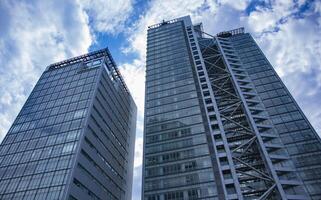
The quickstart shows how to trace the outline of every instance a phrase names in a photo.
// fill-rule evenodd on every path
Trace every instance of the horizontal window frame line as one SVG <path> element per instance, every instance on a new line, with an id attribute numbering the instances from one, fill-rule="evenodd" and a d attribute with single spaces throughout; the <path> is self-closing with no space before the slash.
<path id="1" fill-rule="evenodd" d="M 195 86 L 195 81 L 194 83 L 183 85 L 169 88 L 153 92 L 148 92 L 146 89 L 145 95 L 147 96 L 151 94 L 163 92 L 167 90 L 178 89 L 182 87 L 193 86 Z M 195 90 L 196 92 L 196 88 L 192 88 Z"/>
<path id="2" fill-rule="evenodd" d="M 186 150 L 192 150 L 196 147 L 200 146 L 207 145 L 208 148 L 208 144 L 206 141 L 205 143 L 197 144 L 192 146 L 188 146 L 180 148 L 164 151 L 164 153 L 168 154 L 166 153 L 169 153 L 182 152 Z M 155 153 L 150 153 L 146 154 L 145 152 L 145 157 L 149 156 L 151 157 L 156 156 L 160 156 L 164 155 L 163 152 L 157 152 Z M 152 154 L 157 154 L 155 155 Z M 210 153 L 209 154 L 210 156 Z"/>
<path id="3" fill-rule="evenodd" d="M 180 38 L 182 39 L 177 39 L 170 42 L 168 42 L 161 44 L 152 44 L 148 43 L 146 47 L 147 52 L 154 51 L 154 49 L 157 50 L 155 49 L 160 49 L 169 48 L 173 46 L 180 47 L 180 48 L 187 47 L 186 45 L 179 46 L 178 44 L 184 44 L 183 41 L 184 43 L 184 38 Z"/>
<path id="4" fill-rule="evenodd" d="M 200 108 L 200 105 L 198 104 L 196 105 L 190 106 L 177 109 L 173 109 L 169 111 L 159 113 L 150 115 L 145 114 L 147 115 L 143 116 L 146 118 L 159 116 L 165 114 L 167 114 L 171 112 L 178 112 L 183 110 L 190 109 L 195 107 L 196 108 Z"/>
<path id="5" fill-rule="evenodd" d="M 171 55 L 173 55 L 184 52 L 188 53 L 187 49 L 179 46 L 172 46 L 174 47 L 159 48 L 156 50 L 149 50 L 147 53 L 147 59 L 150 60 L 162 58 Z M 157 54 L 158 56 L 159 54 L 163 55 L 161 57 L 156 57 Z M 151 57 L 155 57 L 157 58 L 149 58 Z"/>
<path id="6" fill-rule="evenodd" d="M 164 38 L 168 37 L 169 33 L 176 32 L 177 32 L 181 29 L 182 31 L 181 32 L 184 36 L 183 31 L 183 27 L 178 24 L 175 24 L 178 26 L 172 26 L 174 27 L 168 30 L 164 29 L 156 32 L 152 32 L 148 31 L 147 34 L 147 39 L 152 40 L 158 38 Z"/>
<path id="7" fill-rule="evenodd" d="M 150 169 L 155 168 L 162 167 L 174 164 L 182 164 L 188 162 L 200 160 L 207 159 L 210 161 L 211 157 L 210 159 L 210 154 L 208 155 L 203 155 L 198 157 L 194 157 L 185 159 L 182 159 L 178 161 L 176 161 L 173 163 L 170 162 L 158 164 L 159 165 L 150 166 L 146 166 L 145 169 Z"/>
<path id="8" fill-rule="evenodd" d="M 149 79 L 151 80 L 146 79 L 146 82 L 155 81 L 163 79 L 168 78 L 169 75 L 164 74 L 167 73 L 175 72 L 171 75 L 169 76 L 175 76 L 179 75 L 184 74 L 192 73 L 192 70 L 187 70 L 187 69 L 183 72 L 182 72 L 173 71 L 178 69 L 179 70 L 186 68 L 186 66 L 182 66 L 182 67 L 175 68 L 174 70 L 170 70 L 158 73 L 158 74 L 151 75 L 149 76 L 163 75 L 163 74 L 167 75 L 159 78 Z"/>
<path id="9" fill-rule="evenodd" d="M 179 188 L 184 187 L 189 187 L 198 186 L 204 184 L 211 183 L 215 183 L 215 182 L 214 178 L 212 181 L 207 181 L 201 182 L 190 184 L 187 185 L 187 184 L 179 186 L 168 187 L 160 189 L 156 189 L 154 188 L 150 190 L 147 190 L 144 188 L 144 194 L 146 190 L 147 193 L 148 192 L 154 192 L 154 193 L 162 191 L 166 192 L 170 189 L 174 189 L 177 190 L 175 189 L 179 190 Z"/>
<path id="10" fill-rule="evenodd" d="M 26 175 L 22 175 L 13 177 L 5 178 L 2 177 L 0 180 L 1 180 L 0 182 L 7 180 L 9 180 L 23 177 L 27 177 L 36 175 L 50 173 L 55 172 L 62 171 L 66 170 L 67 171 L 71 169 L 72 168 L 68 166 L 67 168 L 57 169 L 49 171 L 39 172 L 34 173 Z M 69 166 L 69 163 L 68 164 Z"/>
<path id="11" fill-rule="evenodd" d="M 11 153 L 2 155 L 0 155 L 1 157 L 5 157 L 7 156 L 16 154 L 21 153 L 28 152 L 28 151 L 34 152 L 34 150 L 44 149 L 46 148 L 49 147 L 57 146 L 66 144 L 71 143 L 76 143 L 73 145 L 78 145 L 79 139 L 72 141 L 70 141 L 54 145 L 43 146 L 46 147 L 44 148 L 42 147 L 40 147 L 27 150 L 29 151 L 24 150 L 25 151 L 20 151 Z M 62 154 L 64 155 L 59 155 L 61 156 L 70 155 L 68 154 Z M 39 159 L 37 160 L 42 160 L 47 159 L 49 158 L 45 158 L 41 159 Z M 55 158 L 58 156 L 53 156 L 55 157 L 49 157 L 51 158 Z M 23 164 L 24 162 L 23 163 L 19 163 L 19 164 Z M 21 156 L 20 160 L 22 158 Z M 73 154 L 75 153 L 70 153 Z M 18 164 L 13 164 L 16 165 Z M 5 165 L 8 166 L 10 165 Z M 3 167 L 2 165 L 1 167 Z"/>
<path id="12" fill-rule="evenodd" d="M 153 92 L 149 91 L 149 90 L 153 89 L 151 87 L 149 88 L 145 88 L 147 89 L 146 92 L 147 90 L 147 95 L 154 93 L 157 93 L 165 91 L 163 90 L 175 89 L 179 87 L 182 87 L 190 85 L 195 85 L 195 82 L 192 76 L 191 78 L 183 80 L 175 81 L 174 80 L 174 84 L 167 83 L 156 86 L 153 86 L 155 90 L 156 88 L 157 90 Z M 185 84 L 183 83 L 187 82 L 190 81 L 193 83 Z M 175 85 L 175 83 L 179 84 L 180 85 Z"/>
<path id="13" fill-rule="evenodd" d="M 165 65 L 158 67 L 149 69 L 149 67 L 154 65 L 156 64 L 148 65 L 146 67 L 145 73 L 146 71 L 146 76 L 150 76 L 157 75 L 163 73 L 170 72 L 168 71 L 173 71 L 177 69 L 181 69 L 185 68 L 189 66 L 191 66 L 191 70 L 192 68 L 192 67 L 190 63 L 191 62 L 185 61 L 187 62 L 182 62 L 175 64 L 171 64 Z M 161 71 L 154 73 L 156 72 L 152 72 L 157 70 L 161 70 Z M 170 70 L 169 70 L 165 68 L 174 68 Z M 176 67 L 179 66 L 181 67 Z M 152 73 L 151 75 L 149 74 Z"/>
<path id="14" fill-rule="evenodd" d="M 147 83 L 146 86 L 147 91 L 150 87 L 151 88 L 156 87 L 168 84 L 173 83 L 180 81 L 188 80 L 189 79 L 194 78 L 192 74 L 191 73 L 190 77 L 185 77 L 182 79 L 168 81 L 166 82 L 153 85 L 147 86 Z M 187 72 L 186 74 L 188 74 Z"/>
<path id="15" fill-rule="evenodd" d="M 146 61 L 146 69 L 151 70 L 150 67 L 150 66 L 154 66 L 160 64 L 168 62 L 174 62 L 167 65 L 168 66 L 174 66 L 185 62 L 185 61 L 187 62 L 189 58 L 188 56 L 185 57 L 175 57 L 171 59 L 169 59 L 162 61 L 154 63 L 147 63 Z M 165 66 L 161 66 L 161 67 L 152 68 L 155 69 L 163 68 Z M 185 66 L 189 66 L 193 67 L 191 65 L 187 65 Z M 147 73 L 147 70 L 146 71 Z"/>
<path id="16" fill-rule="evenodd" d="M 185 71 L 181 73 L 171 75 L 167 75 L 167 76 L 155 79 L 150 80 L 146 80 L 146 85 L 148 85 L 148 83 L 156 81 L 161 81 L 162 79 L 171 78 L 175 77 L 175 78 L 183 75 L 187 75 L 190 74 L 193 78 L 192 70 L 188 71 Z M 151 85 L 146 87 L 151 87 L 156 85 L 165 84 L 167 83 L 160 83 L 159 84 Z M 169 81 L 168 83 L 171 82 L 172 82 L 174 81 Z M 176 81 L 178 80 L 173 80 Z"/>
<path id="17" fill-rule="evenodd" d="M 199 158 L 210 158 L 211 154 L 210 156 L 210 152 L 209 154 L 205 154 L 197 156 L 190 157 L 186 158 L 173 161 L 166 162 L 154 164 L 152 165 L 146 165 L 144 166 L 146 170 L 148 168 L 158 167 L 166 165 L 171 164 L 178 162 L 181 162 L 192 161 Z"/>
<path id="18" fill-rule="evenodd" d="M 172 109 L 169 111 L 162 111 L 158 113 L 148 114 L 146 112 L 145 118 L 148 117 L 149 117 L 162 114 L 170 112 L 177 111 L 188 108 L 198 106 L 200 106 L 198 102 L 194 102 L 197 104 L 191 106 L 191 105 L 184 107 Z M 174 104 L 175 103 L 170 103 L 168 104 L 162 104 L 161 107 L 163 107 L 170 104 Z M 187 101 L 186 99 L 184 102 L 175 102 L 176 104 L 179 103 L 178 104 L 182 103 L 182 104 Z M 187 99 L 190 100 L 194 100 L 194 98 L 189 98 L 191 99 Z"/>
<path id="19" fill-rule="evenodd" d="M 160 134 L 169 133 L 169 132 L 179 130 L 183 128 L 184 127 L 179 127 L 177 128 L 170 129 L 163 131 L 157 131 L 149 133 L 148 134 L 146 130 L 144 134 L 145 136 L 146 134 L 146 138 L 148 136 L 152 136 Z M 200 123 L 196 123 L 194 124 L 188 125 L 189 127 L 185 127 L 185 128 L 189 128 L 190 127 L 193 126 L 204 125 L 201 121 Z M 152 133 L 157 133 L 155 134 L 150 134 Z"/>
<path id="20" fill-rule="evenodd" d="M 204 143 L 196 144 L 182 147 L 173 149 L 159 151 L 150 153 L 147 153 L 146 151 L 145 156 L 150 156 L 152 154 L 157 154 L 161 152 L 161 153 L 165 153 L 173 151 L 178 151 L 187 149 L 191 147 L 196 147 L 196 146 L 208 144 L 206 140 Z"/>
<path id="21" fill-rule="evenodd" d="M 200 109 L 200 113 L 198 113 L 191 115 L 186 116 L 172 119 L 166 120 L 161 122 L 161 124 L 159 123 L 147 124 L 147 121 L 145 127 L 148 128 L 153 126 L 160 125 L 164 123 L 166 123 L 172 121 L 176 121 L 178 119 L 190 117 L 197 116 L 201 116 L 202 118 L 202 113 Z M 189 126 L 188 124 L 187 126 Z"/>
<path id="22" fill-rule="evenodd" d="M 161 131 L 156 131 L 148 132 L 144 130 L 144 134 L 146 134 L 146 136 L 156 135 L 158 134 L 170 132 L 170 131 L 180 129 L 194 126 L 203 125 L 205 124 L 203 122 L 199 122 L 197 123 L 192 124 L 185 126 L 187 127 L 178 127 L 170 129 L 166 129 Z M 157 134 L 154 134 L 155 133 Z"/>
<path id="23" fill-rule="evenodd" d="M 197 92 L 196 89 L 191 89 L 193 90 L 186 91 L 179 93 L 169 95 L 162 97 L 155 98 L 148 100 L 147 101 L 147 102 L 152 101 L 159 100 L 161 99 L 175 96 L 185 94 L 192 92 L 196 92 L 195 93 Z M 178 103 L 180 101 L 175 101 L 177 102 L 168 103 L 160 105 L 149 107 L 145 107 L 148 109 L 157 107 L 165 105 L 174 103 Z M 199 98 L 197 97 L 194 97 L 187 99 L 188 100 L 195 98 Z M 187 100 L 183 100 L 181 101 L 185 101 Z"/>
<path id="24" fill-rule="evenodd" d="M 168 29 L 160 29 L 156 31 L 150 31 L 153 29 L 149 29 L 147 32 L 147 42 L 149 38 L 150 41 L 151 40 L 159 38 L 165 38 L 169 36 L 171 34 L 169 33 L 176 32 L 182 32 L 183 34 L 183 26 L 180 25 L 182 24 L 176 24 L 174 25 Z"/>
<path id="25" fill-rule="evenodd" d="M 184 176 L 185 175 L 189 175 L 189 174 L 194 172 L 194 173 L 198 171 L 212 170 L 214 168 L 211 166 L 207 167 L 204 167 L 191 170 L 175 173 L 166 174 L 164 175 L 160 175 L 149 177 L 144 176 L 145 180 L 148 179 L 153 179 L 149 181 L 153 181 L 154 179 L 158 180 L 156 179 L 162 179 L 163 176 L 165 178 L 163 179 L 170 178 L 175 178 L 176 175 Z"/>
<path id="26" fill-rule="evenodd" d="M 168 143 L 169 141 L 171 142 L 180 141 L 180 139 L 186 139 L 187 137 L 191 137 L 191 138 L 197 135 L 203 134 L 207 134 L 204 132 L 200 132 L 195 134 L 184 135 L 183 137 L 179 137 L 170 139 L 167 139 L 160 141 L 160 143 L 158 142 L 149 143 L 147 144 L 146 142 L 145 146 L 146 144 L 146 148 L 148 148 L 148 145 L 153 146 L 155 146 L 165 143 Z M 155 144 L 156 143 L 158 143 L 159 144 Z M 161 135 L 160 133 L 159 135 Z"/>
<path id="27" fill-rule="evenodd" d="M 165 51 L 167 52 L 165 53 L 166 52 L 162 53 L 158 53 L 154 55 L 162 55 L 157 57 L 153 55 L 147 54 L 147 59 L 145 60 L 150 62 L 150 61 L 162 59 L 167 58 L 171 56 L 175 58 L 177 58 L 187 56 L 189 55 L 189 53 L 186 49 L 186 52 L 185 50 L 179 51 L 176 52 L 176 48 L 174 52 L 170 52 L 174 50 Z M 152 56 L 156 58 L 151 58 L 149 57 L 153 57 Z M 178 54 L 182 54 L 183 55 L 178 55 Z M 186 48 L 182 48 L 180 49 L 184 49 Z M 177 49 L 179 49 L 178 47 Z"/>
<path id="28" fill-rule="evenodd" d="M 20 191 L 16 191 L 7 193 L 1 193 L 1 197 L 5 195 L 15 194 L 15 193 L 34 191 L 38 191 L 42 189 L 46 189 L 49 188 L 47 189 L 58 187 L 63 187 L 67 185 L 65 184 L 61 184 L 59 185 L 52 186 L 40 187 L 39 189 L 39 187 L 35 189 L 29 189 Z M 60 191 L 59 193 L 61 196 L 61 192 L 62 192 L 64 191 Z M 27 195 L 25 194 L 22 196 L 24 197 Z M 46 196 L 49 194 L 48 192 Z M 46 191 L 49 192 L 49 191 L 50 190 Z"/>

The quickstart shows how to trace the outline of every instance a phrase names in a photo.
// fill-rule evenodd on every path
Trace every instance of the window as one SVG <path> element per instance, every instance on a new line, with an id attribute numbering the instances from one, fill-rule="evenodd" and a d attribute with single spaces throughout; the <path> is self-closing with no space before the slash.
<path id="1" fill-rule="evenodd" d="M 86 112 L 86 109 L 80 109 L 82 110 L 78 110 L 74 112 L 74 114 L 73 119 L 76 119 L 84 117 Z"/>
<path id="2" fill-rule="evenodd" d="M 80 130 L 76 130 L 72 131 L 68 133 L 67 132 L 67 136 L 66 141 L 73 141 L 77 139 L 78 139 L 78 138 L 80 134 Z"/>
<path id="3" fill-rule="evenodd" d="M 55 172 L 50 172 L 52 173 L 48 173 L 44 174 L 43 178 L 41 182 L 41 187 L 45 187 L 49 186 L 53 177 L 54 173 Z"/>
<path id="4" fill-rule="evenodd" d="M 64 178 L 66 174 L 66 170 L 62 170 L 64 171 L 56 171 L 53 177 L 53 179 L 51 185 L 59 185 L 63 184 Z"/>
<path id="5" fill-rule="evenodd" d="M 65 157 L 61 157 L 58 163 L 57 168 L 58 169 L 63 169 L 68 167 L 69 161 L 70 159 L 71 161 L 71 156 L 63 156 Z"/>
<path id="6" fill-rule="evenodd" d="M 192 170 L 196 168 L 196 161 L 190 161 L 192 162 L 185 163 L 185 171 L 187 171 Z"/>
<path id="7" fill-rule="evenodd" d="M 101 65 L 102 61 L 100 59 L 98 60 L 90 61 L 86 63 L 85 62 L 85 66 L 89 67 L 87 68 L 92 68 L 97 67 Z"/>
<path id="8" fill-rule="evenodd" d="M 198 197 L 198 193 L 197 189 L 190 189 L 192 190 L 188 190 L 188 200 L 194 200 L 198 199 L 199 195 Z"/>
<path id="9" fill-rule="evenodd" d="M 64 154 L 71 153 L 73 151 L 74 143 L 69 143 L 65 144 L 62 150 L 63 155 Z"/>
<path id="10" fill-rule="evenodd" d="M 167 193 L 164 195 L 165 199 L 166 200 L 183 200 L 183 192 L 179 191 L 181 192 L 175 192 Z"/>
<path id="11" fill-rule="evenodd" d="M 149 196 L 148 195 L 147 200 L 160 200 L 159 195 L 151 195 L 153 196 Z"/>

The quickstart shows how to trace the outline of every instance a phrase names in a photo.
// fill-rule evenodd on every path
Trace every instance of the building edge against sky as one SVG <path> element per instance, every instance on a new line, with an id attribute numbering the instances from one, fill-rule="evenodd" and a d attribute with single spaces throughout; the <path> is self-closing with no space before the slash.
<path id="1" fill-rule="evenodd" d="M 0 146 L 0 199 L 105 199 L 123 199 L 130 200 L 132 187 L 135 136 L 137 108 L 126 86 L 108 49 L 106 48 L 50 65 L 44 72 L 31 93 Z"/>
<path id="2" fill-rule="evenodd" d="M 200 199 L 204 198 L 221 199 L 321 199 L 321 143 L 319 137 L 277 74 L 249 33 L 245 33 L 243 28 L 223 32 L 213 36 L 204 32 L 201 24 L 193 25 L 189 16 L 151 25 L 148 30 L 147 43 L 144 142 L 142 200 Z"/>

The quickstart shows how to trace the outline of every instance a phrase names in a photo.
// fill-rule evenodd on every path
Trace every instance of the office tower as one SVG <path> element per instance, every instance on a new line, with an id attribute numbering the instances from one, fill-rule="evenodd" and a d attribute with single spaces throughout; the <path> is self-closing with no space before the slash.
<path id="1" fill-rule="evenodd" d="M 142 200 L 238 199 L 321 199 L 321 146 L 320 139 L 266 58 L 249 33 L 245 33 L 243 28 L 223 32 L 213 36 L 203 31 L 202 24 L 192 25 L 191 18 L 187 16 L 148 27 L 147 46 L 146 92 Z"/>
<path id="2" fill-rule="evenodd" d="M 4 139 L 0 147 L 0 199 L 54 200 L 67 199 L 71 200 L 108 199 L 116 200 L 131 199 L 132 176 L 136 119 L 136 106 L 107 48 L 98 51 L 70 59 L 48 66 L 37 83 Z"/>

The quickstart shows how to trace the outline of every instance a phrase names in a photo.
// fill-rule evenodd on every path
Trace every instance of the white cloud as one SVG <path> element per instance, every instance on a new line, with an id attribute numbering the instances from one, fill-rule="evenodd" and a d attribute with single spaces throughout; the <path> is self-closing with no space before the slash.
<path id="1" fill-rule="evenodd" d="M 0 104 L 5 105 L 3 106 L 9 105 L 11 104 L 13 99 L 11 95 L 8 91 L 5 91 L 2 95 L 0 99 Z"/>
<path id="2" fill-rule="evenodd" d="M 305 18 L 289 18 L 287 23 L 279 25 L 279 31 L 271 33 L 266 33 L 257 38 L 259 44 L 274 67 L 283 80 L 286 85 L 301 107 L 310 121 L 319 133 L 321 132 L 321 111 L 319 111 L 321 94 L 321 59 L 317 59 L 321 57 L 321 40 L 320 36 L 321 32 L 320 15 L 319 16 L 320 11 L 316 12 L 314 8 L 305 15 Z"/>
<path id="3" fill-rule="evenodd" d="M 125 80 L 127 86 L 128 86 L 131 93 L 137 105 L 138 109 L 138 113 L 143 114 L 144 110 L 144 106 L 145 84 L 145 67 L 144 69 L 145 63 L 141 61 L 143 60 L 135 59 L 132 63 L 128 63 L 120 64 L 119 67 L 121 73 Z M 138 126 L 140 125 L 139 123 Z"/>
<path id="4" fill-rule="evenodd" d="M 313 68 L 321 64 L 320 60 L 313 58 L 320 56 L 320 39 L 318 35 L 321 31 L 312 20 L 310 21 L 303 19 L 292 19 L 287 23 L 280 26 L 280 30 L 277 32 L 262 35 L 258 40 L 263 48 L 267 53 L 271 61 L 281 76 L 285 76 L 288 74 L 297 72 L 300 73 L 304 73 L 309 71 Z"/>
<path id="5" fill-rule="evenodd" d="M 142 175 L 142 165 L 139 166 L 135 167 L 134 168 L 134 174 L 133 181 L 133 185 L 132 200 L 140 200 L 141 198 L 141 187 L 142 183 L 141 179 Z"/>
<path id="6" fill-rule="evenodd" d="M 90 45 L 93 43 L 95 31 L 102 31 L 112 33 L 121 29 L 132 10 L 132 2 L 123 0 L 116 1 L 93 1 L 89 0 L 67 1 L 41 1 L 37 0 L 31 1 L 16 1 L 3 0 L 0 4 L 0 92 L 0 141 L 1 141 L 18 113 L 34 85 L 47 65 L 71 57 L 83 54 L 87 52 Z"/>
<path id="7" fill-rule="evenodd" d="M 279 19 L 278 16 L 275 15 L 273 11 L 269 10 L 270 9 L 263 8 L 251 13 L 249 18 L 248 19 L 249 27 L 251 27 L 251 29 L 258 33 L 261 33 L 262 31 L 269 30 L 273 29 L 275 25 L 277 20 Z"/>
<path id="8" fill-rule="evenodd" d="M 130 15 L 132 11 L 133 7 L 133 1 L 131 0 L 79 0 L 81 6 L 86 10 L 90 17 L 94 20 L 90 23 L 93 23 L 93 28 L 98 31 L 101 32 L 118 33 L 123 30 L 126 21 Z"/>
<path id="9" fill-rule="evenodd" d="M 131 93 L 133 97 L 138 109 L 137 116 L 136 136 L 135 149 L 135 154 L 134 167 L 139 167 L 142 163 L 143 136 L 144 120 L 144 107 L 145 85 L 145 70 L 144 65 L 146 64 L 141 61 L 142 60 L 135 59 L 131 64 L 129 63 L 121 64 L 119 68 L 121 73 L 125 80 L 127 86 L 128 86 Z"/>
<path id="10" fill-rule="evenodd" d="M 247 7 L 250 2 L 249 0 L 218 0 L 218 3 L 222 5 L 227 5 L 235 9 L 240 11 L 244 11 Z"/>
<path id="11" fill-rule="evenodd" d="M 163 20 L 168 20 L 186 15 L 189 15 L 197 17 L 202 14 L 208 11 L 214 11 L 215 9 L 214 4 L 207 8 L 208 4 L 204 1 L 200 1 L 187 0 L 183 1 L 150 1 L 147 12 L 140 16 L 139 20 L 130 28 L 129 33 L 129 41 L 130 45 L 126 48 L 126 52 L 128 51 L 138 53 L 140 60 L 145 61 L 146 51 L 146 46 L 147 30 L 148 26 L 161 22 Z M 203 13 L 200 11 L 205 11 Z"/>
<path id="12" fill-rule="evenodd" d="M 293 17 L 294 14 L 298 12 L 300 7 L 305 2 L 301 1 L 285 0 L 280 1 L 276 0 L 272 0 L 267 2 L 268 7 L 258 6 L 255 11 L 251 12 L 248 18 L 244 21 L 248 26 L 249 30 L 252 31 L 257 34 L 261 34 L 263 32 L 271 32 L 281 24 L 286 22 L 289 18 Z"/>
<path id="13" fill-rule="evenodd" d="M 132 199 L 140 199 L 141 181 L 142 166 L 143 150 L 143 139 L 144 117 L 144 107 L 145 85 L 145 66 L 144 68 L 145 63 L 142 60 L 136 59 L 131 63 L 120 64 L 120 71 L 124 78 L 127 86 L 128 86 L 131 93 L 138 108 L 136 134 L 135 149 L 134 166 L 134 170 Z"/>
<path id="14" fill-rule="evenodd" d="M 140 167 L 142 164 L 142 158 L 143 156 L 142 151 L 136 150 L 135 152 L 135 156 L 134 167 Z M 143 147 L 143 138 L 141 137 L 139 138 L 137 138 L 135 145 L 135 149 L 142 149 Z"/>
<path id="15" fill-rule="evenodd" d="M 26 2 L 1 1 L 0 8 L 0 18 L 7 20 L 1 20 L 0 44 L 1 48 L 0 53 L 0 92 L 1 96 L 0 105 L 0 139 L 1 141 L 10 126 L 36 81 L 47 65 L 67 57 L 78 55 L 86 52 L 92 40 L 87 23 L 87 16 L 78 6 L 71 2 L 61 2 L 57 1 L 51 2 L 44 1 Z"/>

